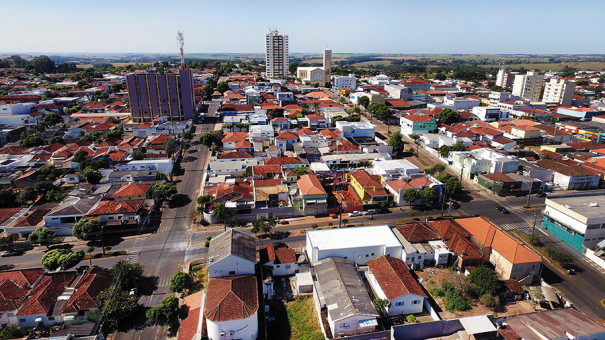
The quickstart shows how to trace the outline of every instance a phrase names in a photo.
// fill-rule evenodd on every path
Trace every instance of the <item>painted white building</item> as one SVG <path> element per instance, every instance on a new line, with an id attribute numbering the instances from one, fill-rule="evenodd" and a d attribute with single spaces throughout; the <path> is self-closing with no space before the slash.
<path id="1" fill-rule="evenodd" d="M 390 79 L 387 75 L 381 74 L 376 76 L 375 76 L 368 79 L 368 82 L 372 85 L 385 85 L 389 83 Z"/>
<path id="2" fill-rule="evenodd" d="M 365 121 L 356 122 L 340 121 L 336 121 L 336 128 L 343 132 L 343 137 L 347 138 L 352 137 L 375 138 L 375 125 Z"/>
<path id="3" fill-rule="evenodd" d="M 256 245 L 254 236 L 234 229 L 230 229 L 213 238 L 210 242 L 210 246 L 208 252 L 208 276 L 211 278 L 242 275 L 252 275 L 256 272 L 254 269 L 256 261 Z"/>
<path id="4" fill-rule="evenodd" d="M 146 170 L 163 173 L 167 175 L 171 175 L 174 164 L 174 160 L 171 158 L 158 158 L 160 159 L 155 159 L 133 160 L 126 164 L 120 165 L 116 165 L 115 168 L 118 171 L 127 171 Z"/>
<path id="5" fill-rule="evenodd" d="M 13 104 L 6 104 L 0 105 L 0 114 L 5 115 L 3 114 L 14 115 L 26 115 L 32 112 L 36 106 L 36 104 L 34 103 L 17 103 Z"/>
<path id="6" fill-rule="evenodd" d="M 275 134 L 274 129 L 272 125 L 252 125 L 250 126 L 249 127 L 249 137 L 251 140 L 255 138 L 274 138 Z"/>
<path id="7" fill-rule="evenodd" d="M 288 34 L 279 33 L 277 30 L 271 30 L 266 35 L 266 53 L 265 57 L 266 75 L 269 78 L 286 78 L 289 73 L 289 38 Z"/>
<path id="8" fill-rule="evenodd" d="M 400 259 L 388 256 L 383 256 L 368 262 L 368 270 L 365 274 L 371 288 L 377 298 L 388 300 L 391 304 L 384 309 L 389 316 L 414 314 L 422 312 L 426 295 L 418 283 L 413 277 L 404 261 Z"/>
<path id="9" fill-rule="evenodd" d="M 313 265 L 326 258 L 333 257 L 348 259 L 359 265 L 365 264 L 370 260 L 385 255 L 396 257 L 401 257 L 402 253 L 402 246 L 391 230 L 388 225 L 379 225 L 375 226 L 368 226 L 337 229 L 329 229 L 308 231 L 306 235 L 306 250 L 310 263 Z"/>
<path id="10" fill-rule="evenodd" d="M 296 274 L 299 270 L 299 265 L 296 260 L 296 255 L 294 249 L 283 246 L 276 247 L 273 242 L 259 248 L 259 255 L 260 263 L 265 266 L 271 268 L 271 272 L 273 276 L 287 276 Z"/>
<path id="11" fill-rule="evenodd" d="M 505 155 L 488 148 L 483 148 L 470 151 L 450 152 L 449 158 L 452 160 L 452 167 L 458 171 L 463 171 L 464 176 L 469 176 L 470 174 L 499 172 L 506 173 L 514 172 L 518 171 L 519 161 L 515 156 L 505 156 Z"/>
<path id="12" fill-rule="evenodd" d="M 350 74 L 347 76 L 333 76 L 332 79 L 332 83 L 333 89 L 337 90 L 348 89 L 354 90 L 357 86 L 356 82 L 356 78 L 354 74 Z"/>
<path id="13" fill-rule="evenodd" d="M 545 86 L 544 93 L 542 101 L 546 103 L 553 103 L 561 105 L 571 105 L 573 98 L 576 86 L 575 84 L 571 83 L 566 79 L 551 78 L 549 82 L 547 82 Z"/>
<path id="14" fill-rule="evenodd" d="M 508 120 L 510 115 L 508 111 L 503 111 L 497 107 L 484 107 L 478 106 L 472 108 L 472 113 L 478 117 L 482 121 L 486 122 L 490 122 L 504 120 Z"/>
<path id="15" fill-rule="evenodd" d="M 419 171 L 421 170 L 410 162 L 404 159 L 394 159 L 392 160 L 378 160 L 374 162 L 373 167 L 373 174 L 383 177 L 384 180 L 403 177 L 408 177 L 413 174 L 421 172 Z"/>
<path id="16" fill-rule="evenodd" d="M 526 75 L 516 74 L 513 85 L 512 94 L 531 101 L 539 101 L 539 95 L 540 95 L 543 77 L 542 75 L 535 71 L 528 71 Z"/>
<path id="17" fill-rule="evenodd" d="M 504 88 L 510 88 L 513 86 L 514 78 L 514 74 L 512 73 L 507 69 L 503 68 L 498 71 L 495 85 Z"/>
<path id="18" fill-rule="evenodd" d="M 449 108 L 455 110 L 463 110 L 472 108 L 480 105 L 480 100 L 470 98 L 456 97 L 455 96 L 451 97 L 446 96 L 443 101 L 442 105 L 434 105 L 437 107 L 445 108 Z"/>

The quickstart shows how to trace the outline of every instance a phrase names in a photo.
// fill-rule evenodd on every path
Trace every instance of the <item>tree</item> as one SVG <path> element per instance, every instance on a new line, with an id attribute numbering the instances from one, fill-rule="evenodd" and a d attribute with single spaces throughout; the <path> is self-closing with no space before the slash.
<path id="1" fill-rule="evenodd" d="M 395 154 L 397 158 L 401 158 L 403 154 L 405 145 L 404 141 L 403 143 L 401 132 L 397 131 L 392 136 L 389 141 L 388 145 L 392 147 L 393 149 L 393 154 Z"/>
<path id="2" fill-rule="evenodd" d="M 536 246 L 540 243 L 539 238 L 536 234 L 533 234 L 528 237 L 528 241 L 531 245 Z"/>
<path id="3" fill-rule="evenodd" d="M 407 316 L 406 321 L 409 324 L 413 324 L 417 323 L 417 321 L 416 317 L 412 314 L 411 314 Z"/>
<path id="4" fill-rule="evenodd" d="M 467 278 L 468 281 L 473 283 L 477 288 L 480 295 L 489 294 L 494 294 L 500 289 L 501 285 L 500 281 L 496 272 L 492 269 L 488 267 L 484 266 L 480 266 L 471 271 Z"/>
<path id="5" fill-rule="evenodd" d="M 252 176 L 252 166 L 247 166 L 245 170 L 245 171 L 238 177 L 242 179 L 247 178 Z"/>
<path id="6" fill-rule="evenodd" d="M 253 224 L 253 227 L 264 233 L 269 233 L 276 224 L 276 220 L 273 218 L 267 218 L 263 216 L 262 216 L 256 220 Z"/>
<path id="7" fill-rule="evenodd" d="M 457 290 L 451 289 L 445 292 L 445 307 L 450 311 L 464 311 L 469 309 L 473 306 L 471 300 L 464 298 Z"/>
<path id="8" fill-rule="evenodd" d="M 104 139 L 121 139 L 123 135 L 123 130 L 119 129 L 114 130 L 108 131 L 104 134 Z"/>
<path id="9" fill-rule="evenodd" d="M 220 82 L 217 84 L 216 91 L 220 92 L 221 94 L 225 94 L 223 93 L 229 90 L 229 88 L 228 83 L 223 81 L 224 82 Z"/>
<path id="10" fill-rule="evenodd" d="M 65 145 L 66 143 L 62 137 L 60 136 L 54 136 L 49 139 L 49 144 L 60 143 Z"/>
<path id="11" fill-rule="evenodd" d="M 448 197 L 452 197 L 452 196 L 456 195 L 462 191 L 462 187 L 460 181 L 455 177 L 451 177 L 446 180 L 447 181 L 441 182 L 443 183 L 447 193 Z"/>
<path id="12" fill-rule="evenodd" d="M 85 254 L 83 250 L 78 250 L 74 252 L 72 251 L 71 251 L 67 253 L 60 256 L 58 262 L 58 263 L 62 270 L 66 270 L 71 268 L 75 266 L 81 262 L 84 258 Z"/>
<path id="13" fill-rule="evenodd" d="M 429 203 L 434 201 L 437 197 L 437 196 L 434 189 L 429 187 L 425 187 L 420 193 L 421 198 L 428 204 Z"/>
<path id="14" fill-rule="evenodd" d="M 35 231 L 28 235 L 28 242 L 32 244 L 39 244 L 47 247 L 55 236 L 55 232 L 54 231 L 47 228 L 40 227 L 35 230 Z"/>
<path id="15" fill-rule="evenodd" d="M 445 109 L 444 109 L 437 115 L 437 119 L 438 123 L 450 125 L 450 124 L 458 122 L 460 119 L 460 115 L 457 111 L 447 108 Z"/>
<path id="16" fill-rule="evenodd" d="M 72 235 L 81 240 L 92 240 L 97 238 L 101 236 L 102 230 L 102 224 L 96 219 L 82 218 L 73 226 L 72 231 Z"/>
<path id="17" fill-rule="evenodd" d="M 416 155 L 418 155 L 418 151 L 419 143 L 420 136 L 417 134 L 410 134 L 409 137 L 414 140 L 414 141 L 416 145 Z"/>
<path id="18" fill-rule="evenodd" d="M 18 202 L 21 204 L 26 204 L 30 202 L 35 201 L 37 198 L 37 194 L 34 188 L 32 187 L 26 187 L 19 193 Z"/>
<path id="19" fill-rule="evenodd" d="M 153 196 L 156 200 L 161 201 L 163 201 L 167 199 L 178 192 L 175 184 L 171 182 L 165 182 L 163 183 L 159 183 L 153 186 L 152 191 Z"/>
<path id="20" fill-rule="evenodd" d="M 389 300 L 385 299 L 375 298 L 377 299 L 373 299 L 372 302 L 376 310 L 382 315 L 386 315 L 386 308 L 390 307 L 390 303 Z"/>
<path id="21" fill-rule="evenodd" d="M 123 290 L 116 286 L 112 286 L 99 294 L 96 299 L 99 309 L 92 314 L 96 317 L 103 320 L 101 327 L 102 330 L 105 334 L 110 333 L 116 330 L 122 321 L 131 319 L 134 315 L 136 310 L 139 308 L 137 296 L 130 295 L 128 291 Z"/>
<path id="22" fill-rule="evenodd" d="M 214 136 L 209 132 L 205 132 L 200 138 L 200 142 L 208 147 L 211 147 L 215 141 Z"/>
<path id="23" fill-rule="evenodd" d="M 185 140 L 192 140 L 193 138 L 193 134 L 192 132 L 187 130 L 182 133 L 182 138 Z"/>
<path id="24" fill-rule="evenodd" d="M 302 176 L 307 174 L 309 171 L 310 170 L 305 167 L 296 167 L 298 168 L 294 168 L 293 170 L 298 176 Z"/>
<path id="25" fill-rule="evenodd" d="M 380 105 L 374 114 L 379 119 L 385 121 L 390 119 L 393 115 L 393 111 L 385 105 L 384 104 L 380 104 Z"/>
<path id="26" fill-rule="evenodd" d="M 68 269 L 78 264 L 84 257 L 84 251 L 80 250 L 74 252 L 68 249 L 55 249 L 47 252 L 42 258 L 41 262 L 44 268 L 51 271 L 55 270 L 60 267 L 64 270 Z"/>
<path id="27" fill-rule="evenodd" d="M 79 150 L 74 153 L 73 160 L 78 163 L 79 163 L 85 160 L 86 159 L 88 154 L 83 150 Z"/>
<path id="28" fill-rule="evenodd" d="M 22 147 L 28 147 L 26 148 L 33 147 L 43 145 L 44 145 L 44 141 L 41 137 L 30 135 L 26 136 L 20 140 L 19 145 Z"/>
<path id="29" fill-rule="evenodd" d="M 50 112 L 46 114 L 45 114 L 42 121 L 44 125 L 49 126 L 53 126 L 57 124 L 62 123 L 64 122 L 62 116 L 55 112 Z"/>
<path id="30" fill-rule="evenodd" d="M 20 338 L 21 336 L 21 332 L 20 328 L 16 325 L 9 325 L 11 326 L 4 327 L 0 332 L 0 340 L 4 340 Z"/>
<path id="31" fill-rule="evenodd" d="M 5 189 L 1 190 L 0 191 L 0 206 L 5 207 L 9 207 L 14 205 L 17 198 L 17 196 L 13 191 L 9 190 L 3 190 Z"/>
<path id="32" fill-rule="evenodd" d="M 99 171 L 91 167 L 87 167 L 82 171 L 82 175 L 85 180 L 89 183 L 94 184 L 98 184 L 103 177 L 102 173 Z"/>
<path id="33" fill-rule="evenodd" d="M 413 189 L 406 189 L 403 193 L 402 197 L 404 201 L 409 203 L 410 205 L 411 206 L 413 202 L 414 202 L 421 198 L 421 196 L 419 192 Z"/>
<path id="34" fill-rule="evenodd" d="M 175 152 L 178 148 L 179 144 L 176 140 L 172 138 L 167 138 L 163 143 L 164 148 L 171 154 Z"/>
<path id="35" fill-rule="evenodd" d="M 190 289 L 193 284 L 193 279 L 191 275 L 182 271 L 178 271 L 171 277 L 169 287 L 169 291 L 181 293 L 186 290 Z"/>
<path id="36" fill-rule="evenodd" d="M 138 150 L 133 152 L 132 157 L 133 160 L 141 160 L 145 159 L 145 153 L 144 153 L 141 151 Z"/>
<path id="37" fill-rule="evenodd" d="M 432 167 L 428 169 L 425 169 L 425 173 L 429 174 L 430 175 L 439 174 L 443 172 L 446 168 L 444 164 L 437 164 Z"/>
<path id="38" fill-rule="evenodd" d="M 49 57 L 45 55 L 41 55 L 33 59 L 27 63 L 26 69 L 33 71 L 37 73 L 56 73 L 56 65 Z"/>
<path id="39" fill-rule="evenodd" d="M 367 109 L 369 104 L 370 104 L 370 101 L 368 96 L 363 96 L 359 98 L 358 97 L 357 103 L 362 106 L 366 109 Z"/>
<path id="40" fill-rule="evenodd" d="M 124 260 L 120 260 L 111 267 L 109 271 L 116 279 L 119 285 L 119 288 L 128 291 L 140 285 L 141 280 L 144 278 L 143 274 L 144 270 L 140 263 L 130 263 Z"/>
<path id="41" fill-rule="evenodd" d="M 0 237 L 0 249 L 3 250 L 11 249 L 14 245 L 15 242 L 19 239 L 19 235 L 17 234 L 10 234 L 5 237 Z"/>
<path id="42" fill-rule="evenodd" d="M 442 73 L 441 74 L 440 72 L 435 74 L 434 79 L 438 80 L 442 80 L 442 81 L 447 79 L 446 75 Z"/>
<path id="43" fill-rule="evenodd" d="M 89 141 L 94 142 L 98 140 L 99 136 L 99 132 L 93 131 L 86 134 L 82 134 L 80 137 L 80 140 L 85 141 Z"/>
<path id="44" fill-rule="evenodd" d="M 147 322 L 152 325 L 168 326 L 172 327 L 178 325 L 179 321 L 179 315 L 180 311 L 179 302 L 178 298 L 173 296 L 169 296 L 164 298 L 161 303 L 157 306 L 150 309 L 146 312 Z"/>

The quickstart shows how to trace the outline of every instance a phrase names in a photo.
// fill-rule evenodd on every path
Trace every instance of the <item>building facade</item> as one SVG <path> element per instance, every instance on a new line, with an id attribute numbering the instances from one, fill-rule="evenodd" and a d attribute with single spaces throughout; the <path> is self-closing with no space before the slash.
<path id="1" fill-rule="evenodd" d="M 550 82 L 546 83 L 543 97 L 542 101 L 546 103 L 554 103 L 562 105 L 571 105 L 573 98 L 575 90 L 575 84 L 571 84 L 565 79 L 561 79 L 551 78 Z"/>
<path id="2" fill-rule="evenodd" d="M 511 73 L 508 69 L 504 68 L 498 71 L 496 81 L 496 86 L 499 86 L 503 88 L 512 88 L 514 79 L 514 74 Z"/>
<path id="3" fill-rule="evenodd" d="M 266 35 L 266 56 L 265 60 L 266 64 L 266 76 L 270 78 L 284 78 L 288 76 L 289 70 L 289 46 L 288 42 L 289 38 L 288 34 L 279 33 L 277 30 L 271 30 Z"/>
<path id="4" fill-rule="evenodd" d="M 133 121 L 152 121 L 157 118 L 162 117 L 167 117 L 172 120 L 180 121 L 193 119 L 195 114 L 195 108 L 193 86 L 193 74 L 191 70 L 179 70 L 179 74 L 131 74 L 126 76 L 128 91 L 131 105 Z"/>
<path id="5" fill-rule="evenodd" d="M 515 75 L 512 93 L 513 95 L 518 96 L 531 101 L 539 101 L 539 97 L 543 78 L 544 77 L 535 71 L 530 71 L 525 75 Z"/>

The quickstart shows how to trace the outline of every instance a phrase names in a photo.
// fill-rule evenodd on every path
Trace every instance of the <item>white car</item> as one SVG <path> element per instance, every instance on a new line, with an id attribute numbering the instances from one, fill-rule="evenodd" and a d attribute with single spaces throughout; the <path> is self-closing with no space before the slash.
<path id="1" fill-rule="evenodd" d="M 351 217 L 361 216 L 361 213 L 358 211 L 353 211 L 349 213 L 348 216 Z"/>

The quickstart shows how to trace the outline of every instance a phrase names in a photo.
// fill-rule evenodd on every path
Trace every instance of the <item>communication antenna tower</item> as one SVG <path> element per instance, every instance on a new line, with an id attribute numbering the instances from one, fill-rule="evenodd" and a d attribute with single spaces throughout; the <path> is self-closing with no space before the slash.
<path id="1" fill-rule="evenodd" d="M 179 46 L 180 52 L 181 65 L 180 66 L 181 69 L 185 69 L 184 52 L 183 48 L 184 46 L 184 36 L 182 31 L 178 31 L 177 34 L 177 42 Z"/>

